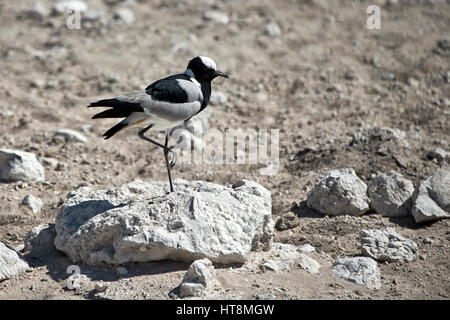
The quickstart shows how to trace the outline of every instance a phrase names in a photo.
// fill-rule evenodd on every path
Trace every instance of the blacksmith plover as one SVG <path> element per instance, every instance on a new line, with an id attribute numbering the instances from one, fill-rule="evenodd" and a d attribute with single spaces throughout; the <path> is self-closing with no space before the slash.
<path id="1" fill-rule="evenodd" d="M 105 99 L 92 103 L 87 107 L 107 107 L 111 108 L 92 116 L 92 119 L 103 118 L 126 118 L 105 132 L 103 136 L 108 139 L 118 132 L 128 127 L 137 126 L 143 127 L 138 134 L 140 138 L 152 143 L 163 149 L 170 185 L 170 192 L 174 191 L 170 170 L 176 163 L 177 155 L 168 144 L 170 130 L 201 112 L 208 104 L 211 93 L 211 81 L 218 76 L 228 78 L 227 74 L 217 70 L 216 63 L 209 57 L 199 56 L 190 60 L 184 73 L 166 77 L 151 84 L 143 91 L 134 92 L 121 95 L 111 99 Z M 164 145 L 152 140 L 143 134 L 150 129 L 166 132 Z M 169 165 L 168 156 L 171 151 L 173 159 Z"/>

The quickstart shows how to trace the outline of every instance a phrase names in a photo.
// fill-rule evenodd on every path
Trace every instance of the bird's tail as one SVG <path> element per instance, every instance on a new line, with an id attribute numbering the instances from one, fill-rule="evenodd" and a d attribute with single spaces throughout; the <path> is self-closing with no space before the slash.
<path id="1" fill-rule="evenodd" d="M 111 128 L 102 135 L 106 138 L 104 139 L 108 139 L 110 138 L 118 132 L 122 130 L 128 126 L 126 119 L 123 120 Z"/>
<path id="2" fill-rule="evenodd" d="M 105 118 L 126 118 L 111 128 L 102 135 L 107 139 L 111 138 L 114 135 L 125 128 L 133 125 L 142 120 L 143 116 L 141 115 L 144 111 L 139 104 L 119 100 L 115 98 L 111 99 L 104 99 L 90 104 L 88 107 L 109 107 L 110 109 L 105 110 L 93 116 L 92 119 Z"/>

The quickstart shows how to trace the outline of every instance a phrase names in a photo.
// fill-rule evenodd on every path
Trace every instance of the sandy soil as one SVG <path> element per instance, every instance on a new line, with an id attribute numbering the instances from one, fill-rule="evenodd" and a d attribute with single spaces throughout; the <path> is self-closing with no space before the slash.
<path id="1" fill-rule="evenodd" d="M 234 266 L 217 266 L 219 280 L 226 291 L 221 297 L 255 299 L 258 295 L 271 294 L 278 299 L 450 299 L 450 233 L 448 220 L 422 225 L 415 224 L 412 218 L 390 219 L 370 214 L 357 218 L 343 217 L 329 218 L 305 213 L 301 204 L 322 173 L 332 169 L 352 167 L 367 184 L 375 173 L 396 170 L 416 184 L 434 172 L 441 165 L 427 158 L 427 152 L 437 146 L 450 152 L 450 5 L 448 1 L 403 1 L 390 5 L 388 1 L 278 1 L 260 0 L 238 1 L 139 1 L 127 5 L 137 17 L 131 25 L 116 24 L 112 17 L 118 1 L 86 1 L 90 9 L 104 10 L 104 23 L 73 31 L 65 26 L 66 16 L 50 16 L 41 21 L 23 15 L 32 1 L 9 1 L 0 3 L 0 147 L 34 152 L 37 156 L 57 159 L 58 166 L 46 165 L 46 182 L 0 183 L 0 240 L 14 247 L 20 245 L 29 229 L 44 223 L 53 223 L 66 194 L 82 183 L 99 189 L 117 186 L 135 179 L 167 180 L 162 153 L 136 137 L 137 128 L 130 129 L 105 142 L 101 136 L 116 120 L 97 121 L 90 119 L 94 112 L 85 108 L 90 102 L 143 88 L 153 81 L 167 75 L 183 71 L 189 59 L 200 54 L 212 57 L 221 69 L 232 74 L 229 80 L 215 80 L 212 88 L 227 94 L 227 103 L 211 106 L 210 126 L 223 131 L 229 128 L 280 129 L 280 168 L 275 176 L 260 175 L 261 165 L 195 165 L 175 166 L 173 176 L 189 180 L 204 180 L 227 185 L 243 178 L 261 183 L 272 192 L 274 220 L 291 211 L 297 215 L 298 227 L 276 232 L 275 241 L 294 244 L 311 243 L 318 253 L 310 255 L 322 264 L 321 273 L 314 275 L 298 268 L 287 273 L 257 272 Z M 374 291 L 340 279 L 329 271 L 333 258 L 360 255 L 359 232 L 362 228 L 380 228 L 390 226 L 419 245 L 419 258 L 411 263 L 381 264 L 382 288 Z M 81 271 L 95 280 L 107 281 L 109 297 L 117 299 L 173 299 L 188 265 L 176 261 L 126 265 L 129 273 L 120 277 L 112 267 L 94 268 L 81 266 Z M 0 299 L 98 299 L 92 291 L 78 293 L 65 289 L 66 269 L 72 263 L 61 253 L 55 251 L 30 261 L 33 270 L 0 283 Z M 377 151 L 377 144 L 361 148 L 350 146 L 351 137 L 362 128 L 389 127 L 405 131 L 410 148 L 407 154 Z M 71 143 L 51 139 L 56 129 L 69 128 L 80 132 L 89 139 L 88 143 Z M 366 26 L 366 7 L 373 2 L 381 6 L 382 30 L 369 30 Z M 229 14 L 230 22 L 224 26 L 205 21 L 201 15 L 208 10 L 218 10 Z M 44 200 L 43 210 L 36 215 L 20 204 L 22 199 L 29 193 Z M 282 30 L 279 36 L 271 37 L 265 33 L 265 24 L 275 20 Z M 41 0 L 42 5 L 50 6 L 49 1 Z"/>

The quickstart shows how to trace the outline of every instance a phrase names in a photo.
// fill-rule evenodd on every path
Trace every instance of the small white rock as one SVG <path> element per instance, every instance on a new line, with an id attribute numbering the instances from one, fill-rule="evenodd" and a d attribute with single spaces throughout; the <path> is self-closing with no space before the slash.
<path id="1" fill-rule="evenodd" d="M 311 245 L 309 244 L 305 244 L 303 245 L 297 246 L 297 251 L 306 252 L 315 252 L 315 248 Z"/>
<path id="2" fill-rule="evenodd" d="M 0 149 L 0 180 L 12 181 L 16 181 L 20 180 L 25 181 L 44 181 L 44 170 L 41 164 L 37 160 L 34 154 L 32 153 L 17 150 L 5 149 Z"/>
<path id="3" fill-rule="evenodd" d="M 82 142 L 84 143 L 88 141 L 86 137 L 75 131 L 70 129 L 60 129 L 55 132 L 53 138 L 60 136 L 64 137 L 66 142 L 74 141 L 75 142 Z"/>
<path id="4" fill-rule="evenodd" d="M 333 262 L 333 266 L 331 271 L 336 274 L 340 277 L 348 281 L 350 281 L 360 285 L 366 285 L 370 289 L 379 289 L 381 286 L 381 277 L 379 269 L 377 265 L 376 261 L 371 258 L 365 257 L 354 257 L 352 258 L 343 258 L 337 259 Z"/>
<path id="5" fill-rule="evenodd" d="M 116 271 L 118 275 L 122 275 L 122 276 L 127 274 L 128 272 L 128 270 L 124 267 L 120 266 L 116 268 Z"/>
<path id="6" fill-rule="evenodd" d="M 108 284 L 103 281 L 99 281 L 95 283 L 95 290 L 98 292 L 102 292 L 106 290 L 109 286 Z"/>
<path id="7" fill-rule="evenodd" d="M 29 267 L 26 261 L 19 256 L 16 251 L 13 250 L 2 242 L 0 242 L 0 282 L 7 279 L 14 277 L 21 273 L 26 271 Z"/>
<path id="8" fill-rule="evenodd" d="M 44 81 L 41 79 L 34 79 L 30 81 L 30 86 L 34 88 L 40 88 L 44 87 Z"/>
<path id="9" fill-rule="evenodd" d="M 265 26 L 265 33 L 270 36 L 273 37 L 279 37 L 281 34 L 281 30 L 279 26 L 276 22 L 273 21 L 269 23 Z"/>
<path id="10" fill-rule="evenodd" d="M 73 273 L 66 281 L 66 288 L 70 290 L 73 290 L 77 292 L 81 292 L 87 290 L 88 282 L 89 284 L 89 279 L 86 275 L 78 273 Z"/>
<path id="11" fill-rule="evenodd" d="M 180 297 L 190 297 L 195 296 L 197 297 L 206 295 L 210 293 L 214 290 L 221 288 L 220 284 L 216 277 L 216 272 L 210 260 L 206 258 L 194 261 L 190 266 L 186 274 L 180 287 Z"/>
<path id="12" fill-rule="evenodd" d="M 438 147 L 433 149 L 428 152 L 427 157 L 429 159 L 436 159 L 438 162 L 439 163 L 445 162 L 450 163 L 450 152 L 448 152 Z"/>
<path id="13" fill-rule="evenodd" d="M 420 84 L 420 83 L 417 79 L 413 78 L 408 78 L 408 84 L 413 87 L 418 88 Z"/>
<path id="14" fill-rule="evenodd" d="M 226 13 L 218 11 L 206 11 L 208 12 L 204 12 L 203 17 L 205 20 L 215 22 L 213 23 L 225 25 L 229 23 L 230 20 L 228 15 Z"/>
<path id="15" fill-rule="evenodd" d="M 28 16 L 35 19 L 42 20 L 48 16 L 49 15 L 49 11 L 41 2 L 37 1 L 36 1 L 32 3 L 32 4 L 28 9 L 26 13 L 27 13 Z"/>
<path id="16" fill-rule="evenodd" d="M 53 158 L 44 157 L 39 159 L 45 166 L 49 166 L 55 168 L 56 168 L 59 162 L 58 160 Z"/>
<path id="17" fill-rule="evenodd" d="M 114 18 L 125 23 L 125 24 L 130 25 L 135 21 L 135 16 L 133 12 L 133 11 L 128 8 L 123 7 L 121 8 L 117 8 L 114 13 Z"/>
<path id="18" fill-rule="evenodd" d="M 21 204 L 27 207 L 32 210 L 33 213 L 39 213 L 43 205 L 43 204 L 42 200 L 38 198 L 33 196 L 34 195 L 29 194 L 22 200 Z"/>
<path id="19" fill-rule="evenodd" d="M 317 261 L 311 258 L 305 254 L 301 253 L 299 253 L 299 255 L 297 259 L 298 265 L 305 270 L 311 273 L 318 273 L 321 266 Z"/>
<path id="20" fill-rule="evenodd" d="M 418 250 L 417 244 L 411 240 L 407 239 L 400 235 L 392 228 L 388 228 L 381 230 L 372 229 L 366 230 L 364 229 L 360 231 L 361 243 L 361 247 L 363 254 L 379 261 L 397 262 L 404 261 L 412 261 L 417 258 Z"/>
<path id="21" fill-rule="evenodd" d="M 69 1 L 62 1 L 58 2 L 53 5 L 53 12 L 56 14 L 63 14 L 75 12 L 84 12 L 87 10 L 87 6 L 85 2 L 78 0 L 71 0 Z"/>

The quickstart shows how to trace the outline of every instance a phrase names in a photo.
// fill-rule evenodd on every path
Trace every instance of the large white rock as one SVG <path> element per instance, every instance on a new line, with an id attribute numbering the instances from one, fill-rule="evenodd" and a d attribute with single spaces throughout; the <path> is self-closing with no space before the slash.
<path id="1" fill-rule="evenodd" d="M 400 146 L 405 147 L 410 147 L 406 139 L 406 134 L 404 131 L 397 129 L 389 128 L 385 128 L 366 128 L 355 134 L 350 144 L 353 145 L 365 144 L 371 141 L 378 141 L 385 142 L 390 141 Z"/>
<path id="2" fill-rule="evenodd" d="M 205 258 L 203 259 L 194 261 L 190 266 L 187 272 L 184 277 L 183 281 L 180 287 L 180 295 L 182 298 L 187 297 L 197 297 L 204 296 L 211 293 L 215 290 L 221 289 L 221 285 L 217 279 L 215 270 L 210 260 Z"/>
<path id="3" fill-rule="evenodd" d="M 407 239 L 400 235 L 392 228 L 387 228 L 383 230 L 377 230 L 373 229 L 367 230 L 362 229 L 360 233 L 361 241 L 361 246 L 363 254 L 368 256 L 376 260 L 381 261 L 396 262 L 407 261 L 409 262 L 415 260 L 417 256 L 418 250 L 417 244 L 411 240 Z"/>
<path id="4" fill-rule="evenodd" d="M 271 213 L 271 193 L 262 186 L 254 182 L 242 180 L 228 187 L 200 181 L 190 182 L 178 179 L 175 183 L 175 192 L 168 193 L 168 182 L 145 182 L 137 180 L 115 189 L 97 190 L 87 187 L 82 187 L 69 193 L 65 202 L 61 207 L 55 223 L 57 235 L 55 239 L 56 248 L 66 253 L 74 263 L 83 262 L 90 265 L 109 264 L 120 264 L 132 261 L 153 261 L 166 259 L 192 261 L 206 257 L 216 263 L 244 263 L 250 250 L 269 250 L 272 242 L 274 224 Z"/>
<path id="5" fill-rule="evenodd" d="M 33 153 L 16 150 L 4 149 L 0 149 L 0 180 L 9 181 L 16 181 L 20 180 L 27 181 L 44 181 L 44 170 L 42 166 L 38 161 Z"/>
<path id="6" fill-rule="evenodd" d="M 406 179 L 399 173 L 392 171 L 386 174 L 380 172 L 371 182 L 368 187 L 368 194 L 371 201 L 371 204 L 374 209 L 383 216 L 390 217 L 405 217 L 410 215 L 411 203 L 411 197 L 414 191 L 414 186 L 411 181 Z"/>
<path id="7" fill-rule="evenodd" d="M 412 208 L 412 214 L 416 223 L 419 223 L 438 220 L 444 218 L 450 218 L 450 167 L 446 166 L 437 170 L 434 174 L 424 181 L 419 183 L 414 192 L 412 198 L 413 203 Z"/>
<path id="8" fill-rule="evenodd" d="M 0 281 L 14 277 L 27 270 L 29 267 L 26 261 L 25 261 L 18 255 L 16 251 L 8 247 L 2 242 L 0 242 Z"/>
<path id="9" fill-rule="evenodd" d="M 333 265 L 331 271 L 336 274 L 341 278 L 355 283 L 361 285 L 366 285 L 370 289 L 379 289 L 381 286 L 381 278 L 379 269 L 376 261 L 371 258 L 365 257 L 355 257 L 351 258 L 341 258 L 334 260 Z"/>
<path id="10" fill-rule="evenodd" d="M 366 194 L 367 192 L 367 187 L 365 183 L 359 179 L 355 172 L 351 167 L 346 169 L 334 170 L 328 172 L 321 177 L 319 181 L 309 194 L 307 198 L 307 203 L 308 207 L 317 211 L 323 214 L 336 216 L 341 215 L 348 215 L 359 216 L 365 213 L 369 208 L 369 199 Z"/>

